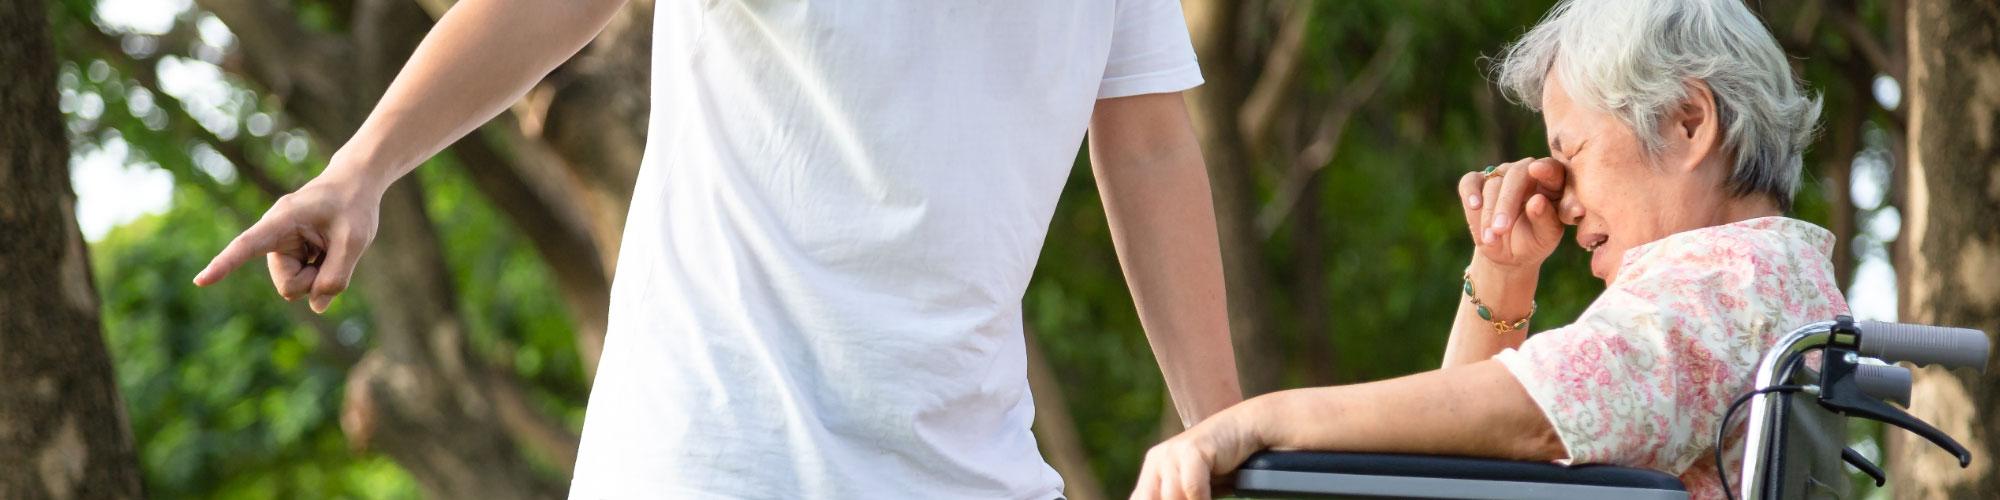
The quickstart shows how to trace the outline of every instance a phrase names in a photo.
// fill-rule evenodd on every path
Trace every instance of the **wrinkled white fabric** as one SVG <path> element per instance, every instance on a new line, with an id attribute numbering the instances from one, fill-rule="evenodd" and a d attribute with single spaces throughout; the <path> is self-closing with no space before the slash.
<path id="1" fill-rule="evenodd" d="M 589 403 L 572 498 L 1054 498 L 1062 481 L 1042 460 L 1030 431 L 1033 409 L 1026 380 L 1020 302 L 1096 99 L 1185 89 L 1201 83 L 1178 2 L 1171 0 L 661 0 L 656 7 L 652 125 L 617 265 L 608 338 Z"/>

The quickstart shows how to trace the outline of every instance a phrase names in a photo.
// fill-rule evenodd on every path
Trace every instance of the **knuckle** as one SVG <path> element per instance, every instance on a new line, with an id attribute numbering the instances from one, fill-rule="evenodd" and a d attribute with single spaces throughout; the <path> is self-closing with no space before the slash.
<path id="1" fill-rule="evenodd" d="M 268 218 L 273 216 L 286 213 L 296 209 L 300 202 L 297 197 L 297 193 L 284 195 L 280 197 L 273 202 L 270 209 L 265 212 L 265 217 Z"/>

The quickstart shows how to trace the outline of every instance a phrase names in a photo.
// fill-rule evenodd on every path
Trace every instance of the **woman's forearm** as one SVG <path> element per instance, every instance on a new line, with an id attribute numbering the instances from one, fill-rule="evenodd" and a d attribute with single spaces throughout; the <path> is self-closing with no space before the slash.
<path id="1" fill-rule="evenodd" d="M 1228 417 L 1245 419 L 1263 446 L 1278 450 L 1321 450 L 1454 455 L 1529 460 L 1552 460 L 1566 456 L 1559 438 L 1525 390 L 1499 362 L 1489 360 L 1458 367 L 1365 384 L 1288 390 L 1255 398 L 1243 405 L 1244 415 Z"/>
<path id="2" fill-rule="evenodd" d="M 327 173 L 384 187 L 517 101 L 535 83 L 586 45 L 624 4 L 624 0 L 460 0 L 444 14 L 420 44 L 361 127 L 336 153 Z"/>
<path id="3" fill-rule="evenodd" d="M 1503 349 L 1520 347 L 1532 325 L 1504 334 L 1500 333 L 1491 320 L 1482 318 L 1468 296 L 1461 292 L 1454 322 L 1446 347 L 1442 367 L 1451 368 L 1489 359 Z M 1534 309 L 1533 299 L 1538 283 L 1537 270 L 1517 271 L 1492 265 L 1476 255 L 1468 271 L 1478 295 L 1495 319 L 1509 322 L 1529 317 Z"/>

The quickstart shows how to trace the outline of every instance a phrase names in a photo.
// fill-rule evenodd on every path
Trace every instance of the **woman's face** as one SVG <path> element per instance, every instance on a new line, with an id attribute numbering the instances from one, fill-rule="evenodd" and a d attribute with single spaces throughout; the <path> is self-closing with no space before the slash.
<path id="1" fill-rule="evenodd" d="M 1613 282 L 1627 250 L 1680 232 L 1716 224 L 1720 205 L 1725 201 L 1719 162 L 1707 161 L 1713 147 L 1699 147 L 1701 143 L 1713 144 L 1713 109 L 1683 109 L 1669 115 L 1668 122 L 1659 129 L 1666 138 L 1666 149 L 1650 164 L 1634 131 L 1613 115 L 1574 103 L 1559 78 L 1552 71 L 1545 84 L 1542 107 L 1552 157 L 1567 166 L 1567 184 L 1559 209 L 1565 221 L 1577 225 L 1577 243 L 1591 253 L 1591 272 L 1609 285 Z"/>

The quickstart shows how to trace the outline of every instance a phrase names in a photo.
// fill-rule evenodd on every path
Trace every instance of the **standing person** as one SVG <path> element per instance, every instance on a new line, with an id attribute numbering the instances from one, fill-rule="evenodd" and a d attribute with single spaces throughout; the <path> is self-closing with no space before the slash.
<path id="1" fill-rule="evenodd" d="M 1228 336 L 1219 253 L 1205 172 L 1180 92 L 1201 82 L 1178 3 L 1172 0 L 851 1 L 671 0 L 657 4 L 650 138 L 620 251 L 607 342 L 589 404 L 571 495 L 577 498 L 682 497 L 837 498 L 1055 498 L 1062 481 L 1040 458 L 1032 435 L 1020 304 L 1060 192 L 1085 131 L 1119 258 L 1180 416 L 1189 424 L 1240 400 Z M 622 0 L 461 0 L 439 21 L 354 138 L 335 153 L 325 173 L 280 202 L 219 254 L 194 281 L 208 285 L 254 257 L 267 255 L 278 292 L 322 310 L 340 292 L 375 230 L 377 205 L 386 186 L 517 99 L 537 80 L 584 46 L 620 7 Z"/>

